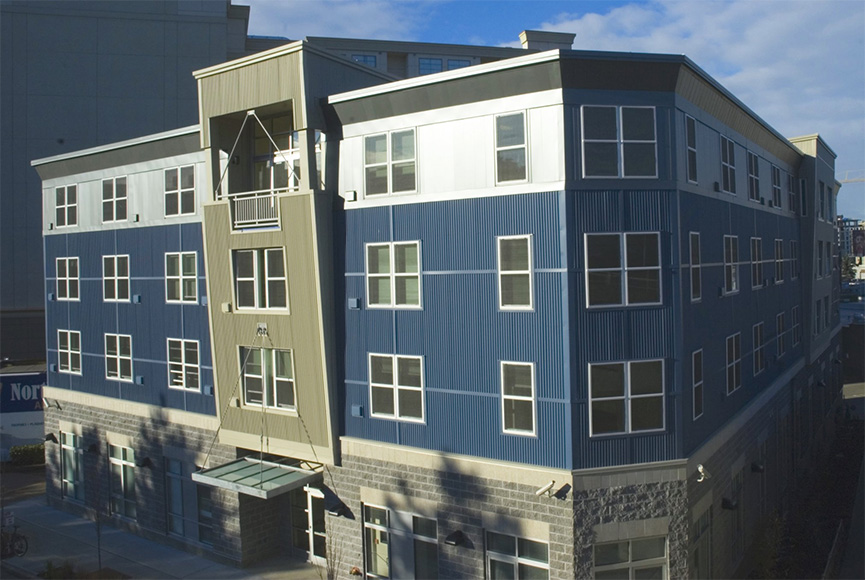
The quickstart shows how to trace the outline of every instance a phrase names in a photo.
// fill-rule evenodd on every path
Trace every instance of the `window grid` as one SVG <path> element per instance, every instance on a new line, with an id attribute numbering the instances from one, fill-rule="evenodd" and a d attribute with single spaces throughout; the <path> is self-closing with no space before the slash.
<path id="1" fill-rule="evenodd" d="M 781 208 L 782 204 L 781 175 L 781 171 L 779 167 L 772 165 L 772 183 L 773 205 L 777 208 Z"/>
<path id="2" fill-rule="evenodd" d="M 780 285 L 784 280 L 784 247 L 783 240 L 779 239 L 775 239 L 774 243 L 775 249 L 775 283 Z"/>
<path id="3" fill-rule="evenodd" d="M 64 498 L 81 502 L 85 500 L 84 456 L 84 452 L 81 437 L 73 433 L 60 432 L 61 454 L 61 475 L 62 487 L 61 491 Z"/>
<path id="4" fill-rule="evenodd" d="M 422 308 L 421 270 L 419 241 L 366 244 L 367 305 L 372 308 Z"/>
<path id="5" fill-rule="evenodd" d="M 497 238 L 497 257 L 499 308 L 503 310 L 531 310 L 533 306 L 533 273 L 531 236 L 505 236 Z"/>
<path id="6" fill-rule="evenodd" d="M 751 238 L 751 279 L 753 289 L 758 289 L 763 287 L 763 272 L 762 249 L 762 238 Z"/>
<path id="7" fill-rule="evenodd" d="M 692 381 L 693 403 L 693 419 L 695 420 L 702 416 L 703 412 L 703 350 L 701 349 L 692 353 Z"/>
<path id="8" fill-rule="evenodd" d="M 164 213 L 166 217 L 195 214 L 195 188 L 194 165 L 182 167 L 169 169 L 164 171 Z"/>
<path id="9" fill-rule="evenodd" d="M 127 382 L 131 382 L 133 377 L 132 372 L 132 343 L 130 335 L 111 334 L 105 333 L 105 352 L 106 374 L 107 379 L 122 381 Z"/>
<path id="10" fill-rule="evenodd" d="M 233 254 L 234 262 L 235 290 L 235 304 L 239 310 L 265 309 L 270 310 L 288 310 L 288 300 L 287 275 L 285 264 L 283 248 L 269 248 L 265 249 L 235 250 Z"/>
<path id="11" fill-rule="evenodd" d="M 787 183 L 788 207 L 789 211 L 795 213 L 797 208 L 797 203 L 795 187 L 795 180 L 792 174 L 787 174 Z"/>
<path id="12" fill-rule="evenodd" d="M 764 350 L 764 324 L 761 322 L 752 327 L 753 349 L 753 373 L 755 376 L 759 374 L 765 369 L 766 365 Z"/>
<path id="13" fill-rule="evenodd" d="M 663 359 L 610 363 L 593 363 L 589 365 L 590 399 L 590 430 L 592 436 L 620 434 L 663 430 L 665 426 L 664 397 L 665 396 Z"/>
<path id="14" fill-rule="evenodd" d="M 430 58 L 420 57 L 418 60 L 419 75 L 424 75 L 442 72 L 443 68 L 442 58 Z"/>
<path id="15" fill-rule="evenodd" d="M 594 560 L 593 579 L 602 580 L 625 578 L 667 578 L 667 554 L 665 537 L 635 539 L 616 542 L 595 544 L 593 552 Z"/>
<path id="16" fill-rule="evenodd" d="M 736 194 L 735 157 L 735 149 L 733 141 L 723 136 L 720 137 L 721 160 L 721 175 L 722 173 L 721 191 L 732 194 Z"/>
<path id="17" fill-rule="evenodd" d="M 748 186 L 749 198 L 750 200 L 759 202 L 761 200 L 759 188 L 759 161 L 757 155 L 749 151 L 747 153 L 748 175 Z"/>
<path id="18" fill-rule="evenodd" d="M 636 232 L 621 234 L 585 234 L 586 285 L 587 307 L 593 307 L 648 305 L 661 304 L 661 295 L 660 235 L 656 232 Z"/>
<path id="19" fill-rule="evenodd" d="M 471 61 L 467 59 L 448 59 L 447 66 L 448 70 L 454 70 L 464 68 L 471 66 Z"/>
<path id="20" fill-rule="evenodd" d="M 741 333 L 736 334 L 726 338 L 726 364 L 727 386 L 727 395 L 731 394 L 741 387 Z"/>
<path id="21" fill-rule="evenodd" d="M 375 417 L 417 422 L 424 422 L 424 387 L 423 358 L 419 356 L 377 354 L 369 353 L 369 373 L 371 416 Z"/>
<path id="22" fill-rule="evenodd" d="M 129 255 L 115 255 L 113 256 L 103 256 L 103 300 L 109 302 L 128 302 L 130 299 L 130 286 Z"/>
<path id="23" fill-rule="evenodd" d="M 691 232 L 689 236 L 690 254 L 690 293 L 692 302 L 696 302 L 701 300 L 702 293 L 701 278 L 701 269 L 702 271 L 701 260 L 700 233 L 695 232 Z"/>
<path id="24" fill-rule="evenodd" d="M 525 113 L 519 112 L 495 117 L 496 169 L 496 184 L 527 181 L 527 145 Z"/>
<path id="25" fill-rule="evenodd" d="M 166 302 L 185 302 L 194 303 L 198 301 L 197 290 L 197 252 L 183 252 L 179 253 L 165 253 Z"/>
<path id="26" fill-rule="evenodd" d="M 583 106 L 581 110 L 582 130 L 583 178 L 657 178 L 657 133 L 654 107 Z"/>
<path id="27" fill-rule="evenodd" d="M 724 238 L 724 251 L 725 279 L 724 294 L 730 294 L 735 293 L 739 291 L 739 276 L 738 253 L 738 237 L 725 235 Z"/>
<path id="28" fill-rule="evenodd" d="M 127 182 L 126 177 L 109 178 L 102 181 L 102 219 L 103 223 L 117 222 L 127 220 L 127 206 L 128 202 L 127 193 Z"/>
<path id="29" fill-rule="evenodd" d="M 135 456 L 132 449 L 113 445 L 109 445 L 110 485 L 110 506 L 112 514 L 134 519 L 137 517 L 135 481 Z"/>
<path id="30" fill-rule="evenodd" d="M 58 371 L 62 373 L 75 374 L 81 375 L 81 352 L 80 331 L 58 330 Z"/>
<path id="31" fill-rule="evenodd" d="M 62 301 L 79 301 L 79 259 L 75 257 L 56 258 L 56 299 Z"/>
<path id="32" fill-rule="evenodd" d="M 55 188 L 55 225 L 57 228 L 68 227 L 77 225 L 77 185 L 69 185 Z"/>
<path id="33" fill-rule="evenodd" d="M 376 68 L 377 64 L 377 57 L 374 55 L 352 54 L 352 60 L 358 63 L 368 66 L 372 68 Z"/>
<path id="34" fill-rule="evenodd" d="M 290 410 L 296 410 L 296 396 L 293 351 L 289 350 L 265 349 L 240 347 L 239 351 L 244 394 L 244 404 L 249 406 L 266 407 L 271 409 Z"/>
<path id="35" fill-rule="evenodd" d="M 490 578 L 518 578 L 549 579 L 549 547 L 547 543 L 526 538 L 502 534 L 487 530 L 486 537 L 486 560 Z"/>
<path id="36" fill-rule="evenodd" d="M 787 339 L 786 332 L 786 314 L 782 312 L 776 315 L 777 346 L 776 354 L 779 359 L 786 353 L 786 343 Z"/>
<path id="37" fill-rule="evenodd" d="M 818 241 L 816 250 L 817 254 L 817 266 L 815 276 L 817 279 L 824 277 L 824 260 L 823 241 Z"/>
<path id="38" fill-rule="evenodd" d="M 790 241 L 790 248 L 791 254 L 790 258 L 791 262 L 791 280 L 796 280 L 799 276 L 799 266 L 800 268 L 799 260 L 798 241 Z"/>
<path id="39" fill-rule="evenodd" d="M 199 391 L 199 341 L 168 338 L 167 343 L 167 353 L 169 380 L 169 387 L 174 388 L 193 391 Z"/>
<path id="40" fill-rule="evenodd" d="M 365 195 L 370 196 L 416 192 L 416 154 L 415 129 L 411 128 L 392 132 L 366 136 L 364 140 L 364 157 Z"/>
<path id="41" fill-rule="evenodd" d="M 698 183 L 697 170 L 697 151 L 696 128 L 696 122 L 694 118 L 686 115 L 686 133 L 687 155 L 687 178 L 690 183 Z"/>
<path id="42" fill-rule="evenodd" d="M 506 433 L 524 435 L 536 435 L 535 408 L 535 369 L 533 363 L 501 361 L 500 366 L 500 379 L 502 398 L 503 431 Z"/>

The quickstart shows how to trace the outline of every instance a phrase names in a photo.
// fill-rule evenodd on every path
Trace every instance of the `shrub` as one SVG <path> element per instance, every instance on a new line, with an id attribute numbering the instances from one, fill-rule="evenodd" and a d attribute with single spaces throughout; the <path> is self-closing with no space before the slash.
<path id="1" fill-rule="evenodd" d="M 36 465 L 45 463 L 44 443 L 27 445 L 10 447 L 10 459 L 13 464 L 18 465 Z"/>

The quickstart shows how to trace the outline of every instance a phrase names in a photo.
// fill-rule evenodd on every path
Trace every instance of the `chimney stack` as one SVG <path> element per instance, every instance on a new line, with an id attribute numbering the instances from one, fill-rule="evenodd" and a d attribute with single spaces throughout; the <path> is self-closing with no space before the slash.
<path id="1" fill-rule="evenodd" d="M 519 36 L 523 49 L 542 51 L 558 49 L 565 50 L 571 50 L 576 34 L 570 33 L 526 30 L 521 32 Z"/>

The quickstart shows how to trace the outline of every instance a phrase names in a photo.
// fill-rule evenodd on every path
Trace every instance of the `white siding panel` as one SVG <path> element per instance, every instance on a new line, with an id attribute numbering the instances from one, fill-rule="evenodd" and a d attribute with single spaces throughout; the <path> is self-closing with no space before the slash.
<path id="1" fill-rule="evenodd" d="M 487 116 L 425 126 L 418 129 L 418 166 L 420 190 L 423 195 L 451 194 L 460 191 L 490 187 L 494 186 L 494 167 L 493 117 Z"/>
<path id="2" fill-rule="evenodd" d="M 536 184 L 563 181 L 565 177 L 564 112 L 562 106 L 552 106 L 528 110 L 528 114 L 530 174 L 531 181 Z"/>

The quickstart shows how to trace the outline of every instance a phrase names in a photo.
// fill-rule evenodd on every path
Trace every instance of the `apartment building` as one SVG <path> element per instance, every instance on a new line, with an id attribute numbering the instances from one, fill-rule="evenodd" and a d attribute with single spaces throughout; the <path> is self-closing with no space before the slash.
<path id="1" fill-rule="evenodd" d="M 50 502 L 72 510 L 105 500 L 117 525 L 243 565 L 290 550 L 344 578 L 357 572 L 372 577 L 729 577 L 746 572 L 762 519 L 789 510 L 793 490 L 831 428 L 840 382 L 834 219 L 834 153 L 818 135 L 787 140 L 684 56 L 532 49 L 494 62 L 464 47 L 472 66 L 420 71 L 420 58 L 456 57 L 440 47 L 387 47 L 387 60 L 364 61 L 362 44 L 343 53 L 308 40 L 198 71 L 200 126 L 35 163 L 43 181 L 49 337 L 46 431 L 60 435 L 49 459 L 59 468 L 49 482 Z M 175 191 L 170 172 L 195 166 L 194 214 L 168 215 Z M 196 302 L 178 305 L 164 298 L 194 276 L 168 267 L 195 253 Z M 187 342 L 198 341 L 198 390 L 178 388 Z M 395 81 L 393 53 L 406 54 L 406 70 L 419 75 Z M 572 38 L 555 34 L 542 40 L 569 46 Z M 181 230 L 190 234 L 168 239 L 159 228 Z"/>

